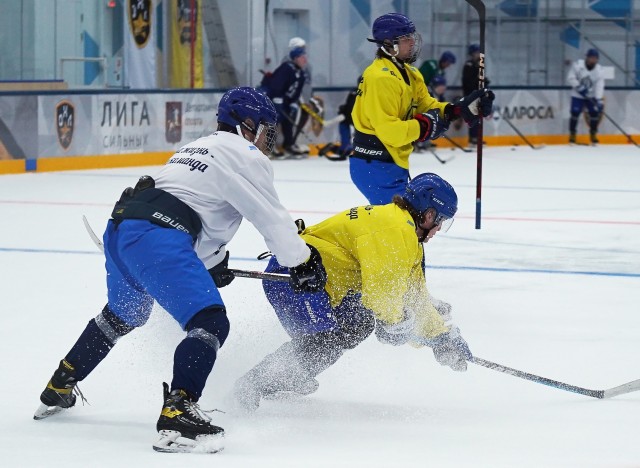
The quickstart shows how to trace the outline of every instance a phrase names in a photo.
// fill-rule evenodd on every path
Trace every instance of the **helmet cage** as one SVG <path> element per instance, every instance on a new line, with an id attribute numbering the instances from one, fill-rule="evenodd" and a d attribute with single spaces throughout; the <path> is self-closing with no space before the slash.
<path id="1" fill-rule="evenodd" d="M 401 40 L 405 39 L 414 41 L 412 48 L 408 57 L 404 59 L 398 59 L 408 63 L 413 63 L 416 61 L 420 54 L 422 46 L 422 35 L 415 31 L 414 32 L 394 38 L 393 40 L 387 39 L 380 43 L 380 49 L 387 55 L 396 59 L 400 51 L 398 45 Z"/>
<path id="2" fill-rule="evenodd" d="M 264 120 L 258 123 L 257 127 L 253 127 L 243 120 L 235 110 L 230 111 L 230 116 L 238 122 L 236 126 L 238 135 L 243 135 L 242 127 L 254 135 L 253 144 L 257 146 L 258 141 L 263 132 L 265 133 L 264 146 L 263 152 L 266 154 L 271 153 L 274 149 L 277 137 L 277 127 L 275 123 L 265 122 Z"/>
<path id="3" fill-rule="evenodd" d="M 263 93 L 253 88 L 247 87 L 241 87 L 228 90 L 220 101 L 218 109 L 218 121 L 235 128 L 239 136 L 244 136 L 243 129 L 253 134 L 253 143 L 257 146 L 258 141 L 264 133 L 264 147 L 260 150 L 267 154 L 273 150 L 277 134 L 276 126 L 277 122 L 277 113 L 271 100 Z"/>
<path id="4" fill-rule="evenodd" d="M 254 142 L 257 142 L 259 136 L 265 131 L 265 145 L 264 152 L 267 154 L 273 152 L 276 143 L 277 135 L 277 128 L 276 124 L 263 122 L 259 125 Z"/>

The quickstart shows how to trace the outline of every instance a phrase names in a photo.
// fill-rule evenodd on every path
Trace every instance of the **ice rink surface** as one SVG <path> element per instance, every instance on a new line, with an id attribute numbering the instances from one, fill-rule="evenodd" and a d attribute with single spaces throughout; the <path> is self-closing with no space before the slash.
<path id="1" fill-rule="evenodd" d="M 466 373 L 455 373 L 436 364 L 429 349 L 383 346 L 372 336 L 319 377 L 320 391 L 306 398 L 266 401 L 254 415 L 243 415 L 232 409 L 228 397 L 233 381 L 287 339 L 256 280 L 239 278 L 222 292 L 233 328 L 221 352 L 200 403 L 204 409 L 218 408 L 213 421 L 227 429 L 226 449 L 217 455 L 159 454 L 151 449 L 162 400 L 161 381 L 170 381 L 173 350 L 184 334 L 162 309 L 155 309 L 149 324 L 122 339 L 96 371 L 79 385 L 90 403 L 39 423 L 31 419 L 43 387 L 88 321 L 100 311 L 106 300 L 103 259 L 85 232 L 81 219 L 83 213 L 100 234 L 121 191 L 144 174 L 154 175 L 155 167 L 0 176 L 0 276 L 3 325 L 0 329 L 1 385 L 5 396 L 0 434 L 2 466 L 127 467 L 331 467 L 640 467 L 639 429 L 640 391 L 603 401 L 559 390 L 472 365 Z M 526 147 L 485 148 L 482 230 L 474 229 L 476 155 L 441 149 L 440 158 L 455 158 L 442 165 L 429 153 L 412 155 L 411 173 L 436 172 L 453 184 L 459 196 L 459 214 L 449 233 L 439 233 L 427 246 L 427 283 L 433 295 L 452 303 L 454 319 L 476 356 L 550 378 L 592 389 L 607 389 L 640 377 L 640 149 L 632 146 L 572 147 L 550 146 L 536 152 Z M 366 201 L 349 181 L 348 163 L 314 159 L 274 162 L 276 185 L 284 205 L 309 224 Z M 266 265 L 254 258 L 267 248 L 252 225 L 245 222 L 229 247 L 232 268 L 261 269 Z"/>

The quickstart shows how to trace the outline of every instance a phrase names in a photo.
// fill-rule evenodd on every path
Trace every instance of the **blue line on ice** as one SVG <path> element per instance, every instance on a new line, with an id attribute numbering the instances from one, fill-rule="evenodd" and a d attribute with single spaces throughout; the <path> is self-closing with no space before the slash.
<path id="1" fill-rule="evenodd" d="M 574 275 L 603 276 L 620 277 L 640 278 L 640 273 L 607 272 L 591 271 L 569 270 L 534 269 L 522 268 L 502 268 L 490 267 L 468 266 L 444 265 L 428 265 L 427 269 L 458 270 L 485 271 L 490 272 L 529 273 L 542 273 L 551 274 Z M 0 247 L 0 252 L 44 253 L 47 254 L 69 254 L 92 255 L 102 255 L 102 252 L 94 251 L 60 250 L 52 249 L 16 248 L 8 248 Z M 231 257 L 230 259 L 234 261 L 259 262 L 265 262 L 249 257 Z"/>

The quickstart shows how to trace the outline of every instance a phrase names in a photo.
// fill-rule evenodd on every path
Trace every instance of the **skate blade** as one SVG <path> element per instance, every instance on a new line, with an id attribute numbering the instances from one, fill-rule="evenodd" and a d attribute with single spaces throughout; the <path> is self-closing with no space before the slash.
<path id="1" fill-rule="evenodd" d="M 58 406 L 49 406 L 42 403 L 37 409 L 33 417 L 34 420 L 41 420 L 49 417 L 61 412 L 66 409 Z"/>
<path id="2" fill-rule="evenodd" d="M 153 446 L 154 451 L 165 453 L 217 453 L 224 449 L 224 434 L 206 435 L 198 435 L 195 440 L 182 437 L 180 432 L 167 430 L 163 430 L 159 432 L 159 438 Z"/>

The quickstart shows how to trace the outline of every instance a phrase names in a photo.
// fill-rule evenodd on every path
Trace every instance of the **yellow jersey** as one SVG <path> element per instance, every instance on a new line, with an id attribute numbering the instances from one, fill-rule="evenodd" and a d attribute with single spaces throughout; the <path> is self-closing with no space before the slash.
<path id="1" fill-rule="evenodd" d="M 438 101 L 429 94 L 422 75 L 418 69 L 408 64 L 404 66 L 410 83 L 406 82 L 396 64 L 388 58 L 376 58 L 365 70 L 360 81 L 352 115 L 353 123 L 357 131 L 374 136 L 381 140 L 398 166 L 409 169 L 409 157 L 414 148 L 412 144 L 420 137 L 420 126 L 418 121 L 413 118 L 417 113 L 423 113 L 431 109 L 438 108 L 444 119 L 444 109 L 447 103 Z"/>
<path id="2" fill-rule="evenodd" d="M 414 221 L 408 212 L 391 203 L 386 205 L 371 205 L 352 208 L 305 229 L 301 235 L 305 242 L 315 247 L 319 252 L 328 277 L 326 288 L 333 307 L 337 306 L 349 292 L 361 293 L 363 305 L 372 311 L 376 318 L 388 324 L 397 324 L 405 318 L 405 308 L 416 316 L 416 324 L 414 331 L 419 337 L 430 338 L 448 331 L 443 320 L 431 303 L 422 268 L 423 249 L 417 238 Z"/>

